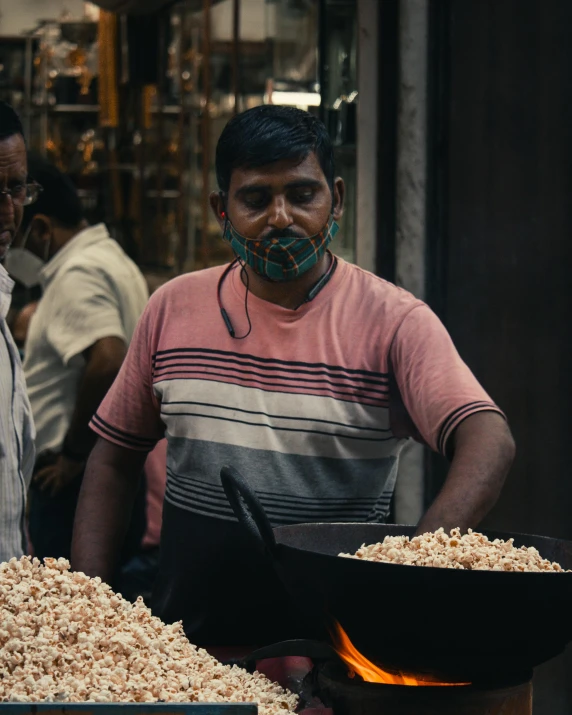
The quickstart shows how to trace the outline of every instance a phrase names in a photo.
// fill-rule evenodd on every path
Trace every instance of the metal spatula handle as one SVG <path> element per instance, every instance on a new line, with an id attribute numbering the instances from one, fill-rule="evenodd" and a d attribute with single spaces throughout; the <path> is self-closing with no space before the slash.
<path id="1" fill-rule="evenodd" d="M 221 482 L 228 500 L 238 520 L 261 546 L 273 555 L 277 547 L 276 541 L 271 524 L 260 501 L 252 488 L 238 470 L 231 466 L 224 466 L 220 473 Z"/>
<path id="2" fill-rule="evenodd" d="M 339 657 L 336 652 L 330 644 L 312 639 L 293 639 L 262 647 L 254 651 L 244 658 L 242 662 L 247 669 L 259 660 L 289 656 L 306 657 L 310 658 L 315 661 L 322 660 L 332 660 Z"/>

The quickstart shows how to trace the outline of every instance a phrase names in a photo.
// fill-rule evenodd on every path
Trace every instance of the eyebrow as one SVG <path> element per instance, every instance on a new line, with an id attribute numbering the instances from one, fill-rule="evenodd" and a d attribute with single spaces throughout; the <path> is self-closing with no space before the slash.
<path id="1" fill-rule="evenodd" d="M 23 174 L 18 177 L 14 177 L 10 178 L 7 182 L 8 185 L 13 185 L 26 184 L 28 179 L 27 174 Z"/>
<path id="2" fill-rule="evenodd" d="M 287 183 L 284 188 L 286 189 L 307 188 L 319 188 L 323 185 L 319 180 L 309 179 L 300 179 Z M 270 191 L 272 187 L 266 184 L 250 184 L 242 187 L 235 192 L 235 198 L 236 198 L 249 193 L 265 191 Z"/>

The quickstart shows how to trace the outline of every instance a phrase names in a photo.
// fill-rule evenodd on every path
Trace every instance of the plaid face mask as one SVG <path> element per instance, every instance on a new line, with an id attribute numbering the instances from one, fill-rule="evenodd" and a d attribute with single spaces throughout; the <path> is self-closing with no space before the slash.
<path id="1" fill-rule="evenodd" d="M 339 227 L 331 215 L 327 225 L 318 233 L 309 237 L 298 238 L 292 237 L 256 240 L 244 237 L 235 230 L 227 219 L 223 236 L 224 240 L 229 243 L 235 254 L 254 270 L 258 275 L 271 281 L 278 282 L 291 280 L 304 274 L 316 264 L 325 252 L 327 247 L 338 231 Z"/>

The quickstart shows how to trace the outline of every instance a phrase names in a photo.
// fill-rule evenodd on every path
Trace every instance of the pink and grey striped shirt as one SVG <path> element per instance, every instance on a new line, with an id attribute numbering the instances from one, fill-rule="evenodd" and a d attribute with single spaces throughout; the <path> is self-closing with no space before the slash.
<path id="1" fill-rule="evenodd" d="M 222 267 L 177 277 L 153 295 L 138 326 L 122 370 L 91 424 L 98 434 L 115 443 L 138 450 L 150 450 L 165 433 L 168 441 L 167 501 L 178 508 L 223 519 L 232 516 L 219 484 L 218 471 L 223 463 L 233 463 L 251 479 L 276 524 L 312 520 L 380 520 L 385 517 L 394 486 L 399 452 L 407 436 L 419 437 L 432 448 L 445 454 L 448 441 L 458 423 L 476 411 L 499 411 L 460 358 L 442 324 L 426 305 L 405 291 L 341 260 L 330 283 L 315 300 L 292 311 L 249 295 L 248 308 L 254 329 L 246 340 L 231 339 L 217 309 L 216 286 Z M 236 269 L 223 285 L 223 300 L 239 335 L 245 330 L 244 287 Z"/>

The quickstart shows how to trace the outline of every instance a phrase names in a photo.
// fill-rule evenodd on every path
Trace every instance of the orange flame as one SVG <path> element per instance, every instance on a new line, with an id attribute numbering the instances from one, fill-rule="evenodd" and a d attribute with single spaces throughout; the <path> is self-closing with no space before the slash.
<path id="1" fill-rule="evenodd" d="M 440 682 L 430 675 L 413 675 L 405 672 L 391 673 L 382 669 L 370 661 L 357 650 L 340 624 L 336 622 L 333 637 L 335 650 L 348 667 L 351 678 L 357 673 L 366 682 L 413 686 L 459 686 L 470 685 L 470 683 L 460 682 Z"/>

